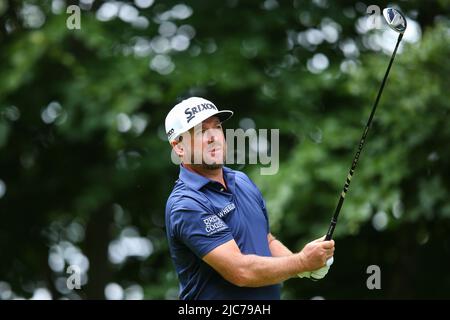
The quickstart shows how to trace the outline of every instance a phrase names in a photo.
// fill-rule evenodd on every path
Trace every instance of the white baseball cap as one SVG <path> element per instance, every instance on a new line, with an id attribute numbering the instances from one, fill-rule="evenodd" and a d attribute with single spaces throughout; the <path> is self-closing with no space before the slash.
<path id="1" fill-rule="evenodd" d="M 169 143 L 175 140 L 183 133 L 197 125 L 202 123 L 203 121 L 212 116 L 217 116 L 220 120 L 222 122 L 228 119 L 233 115 L 233 111 L 227 110 L 219 111 L 217 107 L 210 101 L 200 97 L 191 97 L 182 101 L 173 107 L 166 117 L 165 122 L 165 128 Z"/>

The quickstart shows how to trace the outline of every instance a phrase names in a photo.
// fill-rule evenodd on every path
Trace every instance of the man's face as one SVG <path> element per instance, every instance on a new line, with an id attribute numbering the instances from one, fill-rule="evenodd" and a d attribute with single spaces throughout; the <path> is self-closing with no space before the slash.
<path id="1" fill-rule="evenodd" d="M 204 169 L 214 170 L 222 167 L 226 156 L 226 145 L 221 123 L 218 117 L 212 116 L 183 135 L 183 139 L 181 142 L 184 148 L 183 162 L 191 164 L 193 166 L 199 166 Z"/>

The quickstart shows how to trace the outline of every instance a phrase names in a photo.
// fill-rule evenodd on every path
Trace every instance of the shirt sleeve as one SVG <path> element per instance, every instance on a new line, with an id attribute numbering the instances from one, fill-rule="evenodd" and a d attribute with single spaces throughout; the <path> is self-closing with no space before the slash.
<path id="1" fill-rule="evenodd" d="M 199 258 L 203 258 L 208 253 L 220 245 L 225 243 L 233 239 L 231 231 L 224 221 L 218 217 L 207 208 L 194 200 L 190 199 L 182 201 L 178 204 L 174 205 L 170 213 L 170 226 L 173 236 L 177 238 L 193 251 Z"/>

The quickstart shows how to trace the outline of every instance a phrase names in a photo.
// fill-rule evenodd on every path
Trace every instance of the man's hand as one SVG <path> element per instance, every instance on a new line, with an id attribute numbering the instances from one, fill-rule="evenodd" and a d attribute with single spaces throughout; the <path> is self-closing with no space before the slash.
<path id="1" fill-rule="evenodd" d="M 299 254 L 302 263 L 305 271 L 310 271 L 317 270 L 325 266 L 328 259 L 332 257 L 334 253 L 334 240 L 324 241 L 325 236 L 311 242 L 307 244 Z"/>
<path id="2" fill-rule="evenodd" d="M 305 269 L 308 270 L 297 275 L 301 278 L 310 278 L 314 280 L 318 280 L 324 278 L 333 262 L 334 246 L 334 240 L 324 241 L 325 237 L 322 237 L 307 244 L 300 253 L 301 259 Z"/>

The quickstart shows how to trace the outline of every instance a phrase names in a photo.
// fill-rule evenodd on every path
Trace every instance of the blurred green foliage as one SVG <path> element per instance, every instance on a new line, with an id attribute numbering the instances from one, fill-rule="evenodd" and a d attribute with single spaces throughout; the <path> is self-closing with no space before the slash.
<path id="1" fill-rule="evenodd" d="M 164 206 L 179 171 L 171 162 L 163 125 L 165 115 L 179 99 L 198 94 L 235 111 L 235 117 L 225 126 L 237 129 L 240 119 L 251 118 L 258 128 L 280 128 L 280 171 L 274 176 L 260 176 L 258 165 L 234 166 L 250 174 L 266 197 L 273 233 L 293 250 L 299 250 L 306 242 L 325 233 L 395 42 L 393 31 L 361 29 L 368 4 L 350 1 L 189 1 L 185 6 L 175 1 L 157 1 L 148 8 L 138 8 L 138 15 L 148 20 L 148 26 L 138 27 L 127 21 L 126 15 L 104 19 L 99 14 L 106 3 L 99 1 L 81 11 L 81 30 L 68 30 L 65 7 L 78 1 L 0 1 L 0 253 L 0 298 L 29 297 L 37 287 L 46 287 L 54 298 L 103 298 L 106 284 L 117 283 L 125 289 L 140 285 L 144 299 L 176 299 L 178 286 L 164 234 Z M 449 111 L 450 38 L 449 1 L 398 1 L 417 39 L 405 37 L 395 61 L 337 226 L 335 263 L 325 281 L 288 280 L 283 287 L 283 298 L 438 298 L 449 297 L 450 287 L 450 246 Z M 68 292 L 60 288 L 68 263 L 88 259 L 87 282 L 80 291 Z M 145 241 L 146 255 L 123 257 L 126 244 L 118 245 L 126 237 Z M 366 268 L 373 263 L 382 269 L 382 290 L 368 291 Z M 173 26 L 182 38 L 174 39 Z M 6 283 L 14 293 L 5 293 Z M 114 258 L 115 247 L 122 256 Z M 429 274 L 440 276 L 431 282 Z"/>

